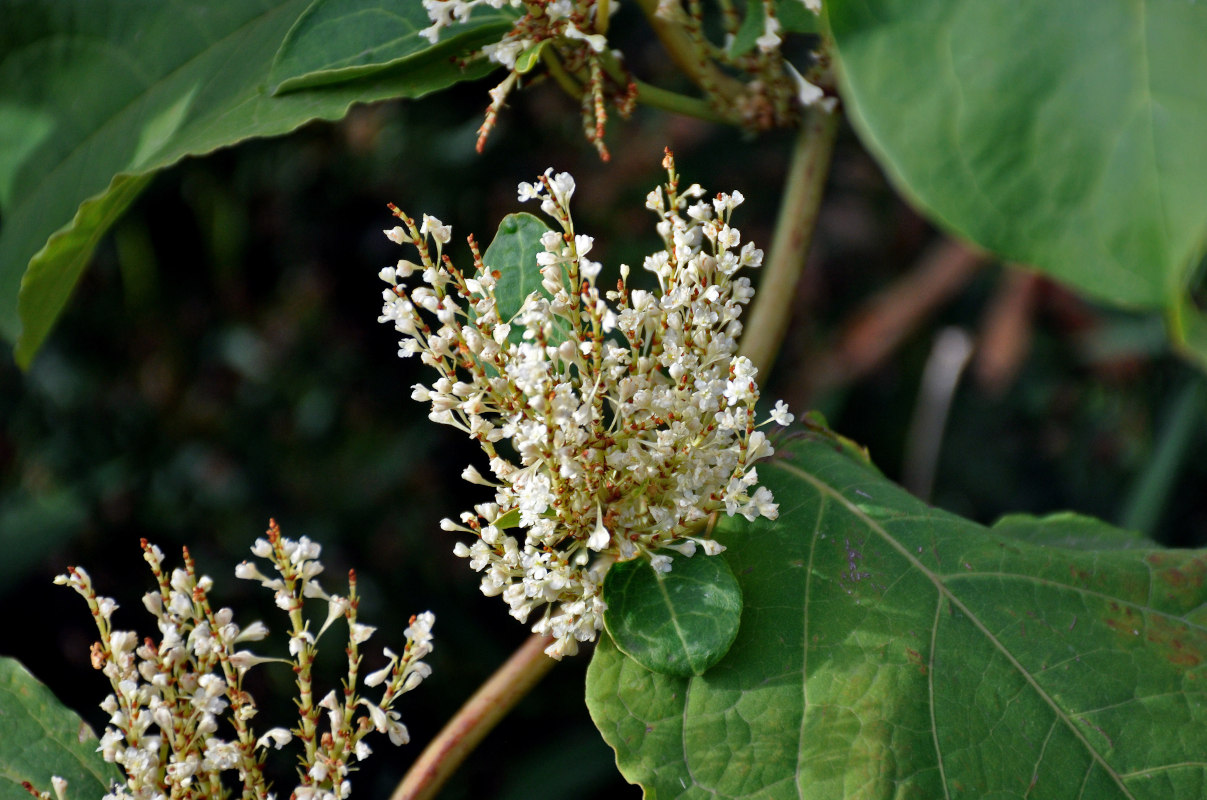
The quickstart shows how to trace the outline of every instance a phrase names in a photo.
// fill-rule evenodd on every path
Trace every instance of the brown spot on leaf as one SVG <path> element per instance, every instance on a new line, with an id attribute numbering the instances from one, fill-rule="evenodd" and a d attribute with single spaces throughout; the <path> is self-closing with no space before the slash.
<path id="1" fill-rule="evenodd" d="M 1153 576 L 1159 589 L 1163 589 L 1166 597 L 1180 601 L 1188 608 L 1200 605 L 1204 600 L 1203 591 L 1207 581 L 1207 557 L 1201 553 L 1195 554 L 1173 551 L 1175 552 L 1154 552 L 1146 556 L 1146 560 L 1153 569 Z"/>
<path id="2" fill-rule="evenodd" d="M 1087 584 L 1090 582 L 1091 574 L 1090 572 L 1078 568 L 1074 565 L 1070 565 L 1069 569 L 1072 579 L 1079 584 Z"/>

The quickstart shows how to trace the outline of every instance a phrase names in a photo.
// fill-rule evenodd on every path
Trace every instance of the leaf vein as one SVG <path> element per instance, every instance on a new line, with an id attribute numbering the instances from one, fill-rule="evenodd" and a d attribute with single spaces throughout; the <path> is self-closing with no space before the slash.
<path id="1" fill-rule="evenodd" d="M 985 625 L 981 620 L 943 581 L 940 576 L 930 571 L 880 524 L 828 483 L 791 463 L 781 461 L 774 464 L 776 468 L 789 472 L 814 486 L 820 493 L 831 497 L 853 515 L 930 580 L 939 594 L 947 598 L 987 639 L 1002 655 L 1045 704 L 1049 706 L 1091 756 L 1093 762 L 1101 766 L 1112 779 L 1126 798 L 1136 800 L 1116 771 L 1112 768 L 1065 711 L 1056 702 L 1014 655 Z"/>

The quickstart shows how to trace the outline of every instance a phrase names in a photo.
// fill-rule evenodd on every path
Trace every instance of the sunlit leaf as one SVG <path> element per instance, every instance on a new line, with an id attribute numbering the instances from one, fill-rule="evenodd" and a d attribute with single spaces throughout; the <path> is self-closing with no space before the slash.
<path id="1" fill-rule="evenodd" d="M 483 263 L 489 269 L 498 271 L 500 275 L 494 290 L 500 320 L 512 324 L 509 336 L 511 341 L 517 343 L 522 339 L 525 329 L 515 317 L 526 299 L 534 292 L 549 298 L 549 294 L 542 286 L 542 276 L 535 256 L 545 250 L 540 240 L 542 235 L 551 230 L 542 220 L 531 214 L 522 212 L 507 215 L 499 225 L 494 239 L 483 254 Z M 551 344 L 557 344 L 568 336 L 568 323 L 557 318 L 547 340 Z M 563 280 L 567 276 L 563 266 Z"/>
<path id="2" fill-rule="evenodd" d="M 303 13 L 287 34 L 270 67 L 269 83 L 277 93 L 356 80 L 387 70 L 403 70 L 414 56 L 426 57 L 433 44 L 420 33 L 432 23 L 422 4 L 382 0 L 316 0 Z M 478 7 L 469 22 L 451 26 L 440 31 L 439 42 L 455 42 L 459 50 L 469 50 L 499 39 L 512 25 L 518 14 L 509 7 L 497 10 L 485 5 Z"/>
<path id="3" fill-rule="evenodd" d="M 1207 552 L 1120 548 L 1120 532 L 1082 518 L 1016 519 L 1003 525 L 1006 536 L 925 505 L 825 440 L 795 442 L 758 470 L 780 504 L 779 521 L 723 522 L 716 534 L 743 590 L 744 608 L 738 638 L 726 656 L 702 677 L 680 678 L 650 672 L 603 640 L 588 671 L 588 704 L 624 775 L 661 800 L 669 798 L 807 797 L 980 798 L 984 797 L 1201 799 L 1207 786 Z M 1074 530 L 1110 545 L 1102 550 L 1057 546 Z"/>
<path id="4" fill-rule="evenodd" d="M 1202 153 L 1207 134 L 1207 4 L 1186 1 L 1048 0 L 827 0 L 826 8 L 836 47 L 843 100 L 858 133 L 906 196 L 942 225 L 1010 260 L 1027 263 L 1095 297 L 1129 307 L 1172 308 L 1180 301 L 1207 237 L 1207 160 Z"/>

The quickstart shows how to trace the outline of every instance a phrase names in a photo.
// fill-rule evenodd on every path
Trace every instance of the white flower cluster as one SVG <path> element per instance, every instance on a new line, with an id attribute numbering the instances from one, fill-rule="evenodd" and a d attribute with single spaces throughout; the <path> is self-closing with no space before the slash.
<path id="1" fill-rule="evenodd" d="M 395 698 L 417 686 L 431 671 L 421 659 L 431 651 L 431 612 L 413 617 L 406 631 L 407 645 L 401 657 L 386 649 L 387 665 L 364 678 L 366 686 L 386 685 L 380 703 L 356 695 L 361 645 L 375 630 L 358 622 L 355 575 L 350 573 L 348 597 L 327 594 L 318 583 L 320 546 L 303 537 L 298 542 L 283 537 L 273 521 L 266 539 L 256 540 L 252 553 L 271 562 L 277 576 L 269 578 L 247 561 L 237 567 L 236 576 L 256 580 L 275 592 L 277 604 L 290 617 L 289 659 L 259 657 L 241 646 L 264 639 L 269 631 L 260 621 L 240 629 L 229 607 L 214 611 L 207 599 L 213 580 L 198 574 L 186 548 L 184 567 L 165 572 L 161 549 L 143 540 L 143 550 L 159 587 L 143 597 L 144 606 L 155 617 L 161 638 L 140 640 L 133 631 L 113 630 L 109 621 L 118 604 L 96 593 L 86 570 L 73 566 L 55 582 L 70 586 L 87 600 L 101 637 L 92 647 L 92 664 L 109 678 L 114 690 L 100 706 L 111 716 L 98 748 L 106 761 L 120 765 L 128 780 L 112 788 L 104 800 L 214 799 L 230 796 L 221 774 L 236 771 L 244 798 L 274 798 L 262 773 L 265 749 L 282 747 L 296 738 L 302 745 L 300 781 L 290 795 L 297 800 L 338 800 L 350 795 L 349 771 L 372 752 L 364 737 L 372 730 L 387 734 L 396 746 L 408 740 L 407 731 L 391 708 Z M 247 669 L 270 660 L 291 664 L 296 675 L 300 721 L 296 728 L 274 727 L 257 738 L 250 725 L 258 710 L 252 696 L 241 688 Z M 348 622 L 348 673 L 342 688 L 315 702 L 311 674 L 318 639 L 341 616 Z M 326 602 L 326 620 L 315 633 L 302 613 L 305 598 Z M 220 721 L 227 721 L 230 730 L 222 732 Z"/>
<path id="2" fill-rule="evenodd" d="M 575 231 L 568 206 L 576 185 L 570 175 L 547 172 L 534 183 L 519 184 L 519 200 L 536 200 L 562 230 L 545 232 L 535 264 L 484 264 L 471 235 L 476 270 L 471 278 L 458 271 L 442 251 L 452 229 L 426 214 L 420 226 L 395 209 L 403 224 L 385 233 L 393 241 L 417 246 L 421 265 L 404 260 L 380 273 L 388 284 L 381 318 L 402 334 L 399 356 L 417 355 L 440 374 L 432 385 L 415 384 L 412 398 L 431 404 L 430 419 L 459 428 L 482 444 L 494 481 L 470 465 L 462 477 L 495 488 L 495 498 L 442 527 L 475 535 L 473 544 L 458 543 L 454 551 L 482 574 L 481 589 L 486 595 L 501 595 L 521 622 L 543 608 L 533 630 L 556 638 L 546 652 L 556 658 L 577 652 L 577 642 L 593 640 L 602 623 L 601 579 L 614 561 L 647 558 L 657 570 L 670 570 L 672 554 L 717 553 L 723 548 L 700 531 L 712 512 L 775 519 L 778 508 L 752 465 L 774 451 L 754 419 L 759 393 L 752 362 L 736 354 L 741 310 L 754 294 L 750 281 L 737 271 L 762 264 L 762 252 L 730 225 L 731 212 L 744 200 L 740 193 L 718 194 L 709 201 L 698 184 L 680 192 L 671 154 L 667 152 L 668 184 L 649 193 L 646 206 L 658 215 L 663 248 L 645 259 L 643 267 L 658 281 L 656 291 L 628 287 L 630 268 L 622 264 L 616 289 L 603 292 L 595 286 L 602 265 L 589 259 L 593 238 Z M 503 271 L 540 268 L 543 291 L 530 294 L 515 313 L 503 312 L 496 297 Z M 398 281 L 420 271 L 425 284 L 408 290 Z M 781 401 L 771 419 L 786 426 L 792 418 Z"/>

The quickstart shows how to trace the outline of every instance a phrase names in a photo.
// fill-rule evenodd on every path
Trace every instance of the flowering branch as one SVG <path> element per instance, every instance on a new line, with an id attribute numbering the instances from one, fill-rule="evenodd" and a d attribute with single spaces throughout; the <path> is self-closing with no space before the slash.
<path id="1" fill-rule="evenodd" d="M 726 44 L 722 46 L 707 40 L 701 3 L 693 0 L 685 11 L 680 0 L 635 0 L 671 58 L 703 95 L 704 101 L 695 101 L 636 81 L 606 36 L 615 3 L 601 0 L 421 0 L 433 24 L 419 32 L 435 44 L 444 28 L 469 20 L 475 9 L 486 4 L 497 9 L 506 5 L 523 12 L 502 38 L 469 55 L 467 59 L 486 58 L 505 67 L 508 75 L 490 91 L 491 100 L 479 131 L 477 149 L 481 152 L 505 101 L 540 60 L 563 90 L 580 100 L 584 131 L 605 162 L 610 158 L 604 139 L 609 102 L 620 116 L 627 119 L 637 101 L 648 102 L 661 108 L 734 125 L 753 131 L 797 123 L 801 109 L 825 101 L 821 90 L 801 77 L 781 53 L 781 27 L 773 0 L 763 0 L 760 8 L 747 6 L 744 13 L 761 13 L 764 30 L 751 47 L 730 52 L 742 19 L 731 0 L 720 2 Z M 820 0 L 804 0 L 806 7 L 819 14 Z"/>
<path id="2" fill-rule="evenodd" d="M 407 730 L 392 707 L 398 696 L 416 687 L 431 671 L 422 658 L 431 651 L 431 612 L 412 617 L 401 657 L 386 649 L 387 665 L 364 678 L 365 687 L 384 685 L 382 701 L 375 703 L 358 694 L 359 647 L 376 629 L 358 622 L 355 574 L 350 572 L 348 597 L 327 594 L 318 583 L 320 546 L 304 537 L 297 541 L 284 538 L 273 521 L 265 539 L 258 539 L 251 552 L 269 561 L 278 575 L 269 578 L 249 561 L 236 567 L 236 577 L 257 581 L 274 592 L 277 606 L 287 613 L 291 624 L 288 659 L 260 657 L 238 645 L 265 639 L 269 631 L 260 621 L 240 629 L 229 607 L 214 611 L 207 598 L 214 581 L 198 574 L 187 547 L 184 552 L 185 569 L 164 570 L 161 550 L 143 539 L 142 547 L 158 588 L 144 596 L 144 605 L 156 619 L 162 638 L 159 644 L 148 638 L 140 645 L 134 632 L 113 630 L 109 621 L 118 604 L 96 593 L 86 570 L 73 566 L 55 580 L 85 597 L 101 638 L 92 646 L 92 664 L 109 678 L 114 690 L 100 705 L 111 717 L 98 749 L 106 761 L 120 765 L 128 779 L 110 790 L 104 800 L 220 800 L 231 795 L 221 773 L 237 772 L 243 800 L 268 800 L 274 796 L 262 773 L 266 751 L 300 739 L 304 747 L 292 800 L 344 800 L 350 793 L 349 773 L 372 752 L 365 738 L 372 730 L 387 734 L 395 746 L 408 742 Z M 257 739 L 249 724 L 258 712 L 254 699 L 241 687 L 246 672 L 254 665 L 276 661 L 290 664 L 298 678 L 300 723 L 295 729 L 273 727 Z M 319 638 L 341 617 L 349 630 L 348 672 L 340 692 L 331 691 L 315 704 L 310 672 Z M 326 622 L 314 633 L 303 611 L 306 599 L 327 602 Z M 234 741 L 221 738 L 219 724 L 224 719 L 234 732 Z M 63 796 L 64 781 L 53 784 L 56 796 Z M 32 791 L 38 797 L 49 798 L 49 793 Z M 324 710 L 328 725 L 319 725 Z"/>
<path id="3" fill-rule="evenodd" d="M 562 231 L 544 229 L 535 264 L 486 264 L 471 237 L 475 271 L 463 274 L 443 251 L 452 229 L 426 214 L 420 225 L 395 209 L 402 224 L 385 233 L 394 241 L 415 246 L 421 263 L 402 260 L 380 272 L 386 283 L 382 316 L 401 336 L 399 355 L 417 355 L 440 376 L 432 385 L 415 384 L 412 398 L 431 405 L 430 419 L 459 428 L 478 442 L 489 459 L 490 479 L 471 465 L 462 473 L 465 480 L 495 489 L 494 499 L 441 526 L 474 537 L 470 546 L 459 541 L 453 551 L 480 574 L 483 594 L 501 595 L 518 621 L 540 612 L 532 631 L 555 637 L 546 652 L 555 659 L 574 652 L 602 628 L 601 581 L 612 563 L 642 558 L 659 571 L 670 571 L 673 555 L 715 554 L 724 549 L 699 528 L 715 511 L 774 519 L 778 512 L 770 491 L 757 485 L 755 462 L 774 452 L 754 416 L 759 394 L 752 363 L 736 353 L 742 307 L 755 295 L 749 279 L 736 273 L 762 264 L 762 253 L 730 224 L 732 211 L 745 200 L 740 193 L 718 194 L 708 203 L 698 183 L 682 190 L 669 151 L 664 161 L 669 181 L 648 194 L 646 206 L 656 214 L 663 247 L 642 263 L 658 283 L 657 291 L 629 288 L 630 267 L 621 265 L 616 289 L 603 292 L 595 285 L 603 265 L 588 258 L 594 239 L 576 231 L 568 204 L 576 188 L 572 176 L 547 172 L 534 183 L 520 183 L 519 200 L 536 200 Z M 530 293 L 516 309 L 499 305 L 504 268 L 513 283 L 522 272 L 539 269 L 541 290 Z M 420 271 L 425 284 L 409 290 L 398 281 Z M 786 425 L 792 418 L 780 402 L 771 420 Z"/>

